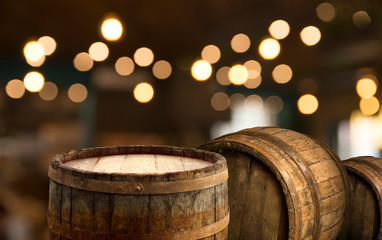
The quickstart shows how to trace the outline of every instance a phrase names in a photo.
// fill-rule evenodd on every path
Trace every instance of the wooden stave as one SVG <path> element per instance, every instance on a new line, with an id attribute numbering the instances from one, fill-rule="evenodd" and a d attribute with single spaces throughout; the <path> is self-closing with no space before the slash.
<path id="1" fill-rule="evenodd" d="M 57 155 L 51 162 L 51 167 L 65 172 L 74 176 L 89 177 L 95 179 L 99 179 L 103 181 L 126 181 L 137 180 L 145 182 L 151 180 L 155 183 L 159 183 L 164 180 L 171 181 L 178 180 L 182 181 L 186 176 L 196 180 L 211 175 L 227 171 L 227 167 L 224 158 L 217 154 L 201 150 L 175 147 L 151 146 L 118 146 L 120 147 L 95 148 L 79 150 Z M 195 157 L 201 156 L 209 161 L 215 161 L 214 166 L 190 171 L 191 174 L 187 173 L 184 177 L 184 173 L 180 172 L 165 174 L 151 174 L 152 176 L 142 176 L 138 174 L 127 174 L 127 177 L 122 174 L 106 174 L 102 173 L 98 174 L 82 170 L 71 168 L 62 163 L 71 159 L 86 158 L 90 156 L 85 151 L 89 151 L 96 155 L 102 154 L 137 153 L 137 148 L 142 153 L 167 154 L 170 148 L 175 149 L 175 152 L 187 157 Z M 215 213 L 214 222 L 221 222 L 219 228 L 227 224 L 223 229 L 212 236 L 203 238 L 204 239 L 226 239 L 228 228 L 229 213 L 227 199 L 227 182 L 225 181 L 218 185 L 203 189 L 200 191 L 208 191 L 220 194 L 221 199 L 215 199 Z M 80 191 L 84 194 L 97 194 L 98 197 L 109 195 L 111 200 L 112 193 L 95 192 L 68 187 L 54 181 L 50 179 L 50 185 L 54 184 L 62 189 L 71 193 Z M 126 239 L 130 239 L 129 234 L 125 235 L 120 233 L 114 234 L 101 231 L 94 239 Z M 60 216 L 58 219 L 56 214 L 52 214 L 54 206 L 52 206 L 50 199 L 48 209 L 48 218 L 52 222 L 62 222 L 60 209 Z M 154 233 L 150 235 L 133 236 L 134 239 L 163 239 L 155 235 L 164 235 L 164 239 L 168 239 L 168 234 L 160 233 Z M 172 230 L 171 239 L 185 239 L 180 237 L 174 233 L 181 230 Z M 52 231 L 51 232 L 51 239 L 55 239 L 59 236 Z M 65 223 L 62 227 L 70 230 L 71 226 Z M 94 238 L 87 238 L 86 234 L 82 234 L 83 239 L 92 239 Z M 51 191 L 52 187 L 50 187 L 49 200 L 53 194 Z M 184 192 L 184 194 L 191 194 L 198 191 Z M 127 196 L 126 194 L 116 194 L 114 195 Z M 205 228 L 210 223 L 203 223 Z M 64 190 L 61 190 L 61 203 L 62 201 L 62 193 Z M 177 194 L 164 194 L 169 196 Z M 197 228 L 204 226 L 200 226 L 194 229 L 197 233 Z M 54 224 L 51 224 L 51 231 Z M 69 239 L 77 239 L 75 238 L 66 238 Z M 161 151 L 162 147 L 165 151 Z M 63 158 L 63 162 L 59 161 Z M 62 235 L 61 238 L 66 239 Z M 143 196 L 138 194 L 137 196 Z"/>
<path id="2" fill-rule="evenodd" d="M 335 161 L 339 161 L 334 164 L 339 168 L 340 175 L 342 184 L 344 185 L 343 188 L 344 195 L 348 195 L 348 181 L 346 173 L 344 168 L 341 163 L 339 159 L 333 151 L 329 151 L 327 146 L 306 135 L 295 132 L 290 130 L 272 127 L 257 127 L 259 128 L 245 129 L 237 132 L 224 135 L 208 142 L 199 148 L 204 149 L 211 151 L 215 151 L 219 153 L 219 146 L 216 147 L 216 143 L 219 142 L 228 141 L 227 145 L 232 148 L 233 141 L 229 142 L 229 138 L 243 136 L 255 137 L 256 136 L 258 137 L 264 134 L 259 134 L 255 131 L 263 131 L 266 135 L 270 130 L 270 132 L 285 131 L 296 134 L 308 139 L 321 148 L 323 152 L 331 158 Z M 283 190 L 286 196 L 286 200 L 288 205 L 288 208 L 298 209 L 298 203 L 294 205 L 295 201 L 290 197 L 291 193 L 287 191 L 290 185 L 283 183 L 283 176 L 279 173 L 278 169 L 273 166 L 263 159 L 262 162 L 271 169 L 274 174 L 280 182 Z M 332 231 L 331 235 L 329 235 L 332 240 L 339 232 L 343 223 L 343 217 L 339 220 L 335 230 Z M 342 208 L 339 204 L 336 204 L 340 206 L 336 209 L 341 210 L 340 216 L 343 216 L 346 208 L 347 208 L 348 204 L 346 200 L 342 200 L 345 207 Z M 290 222 L 295 222 L 297 229 L 303 228 L 296 222 L 294 216 L 288 216 Z M 297 234 L 289 234 L 289 239 L 301 239 L 301 236 Z M 316 234 L 312 239 L 319 239 L 319 236 Z M 322 237 L 322 239 L 327 239 L 328 235 Z M 247 143 L 251 141 L 251 139 L 247 139 Z M 231 211 L 231 217 L 235 213 Z M 236 220 L 232 218 L 231 223 Z M 261 158 L 256 157 L 261 161 Z M 289 206 L 295 205 L 293 207 L 289 207 Z M 333 157 L 334 156 L 337 158 L 333 159 Z M 244 142 L 243 144 L 249 144 Z M 232 211 L 232 205 L 231 208 Z"/>
<path id="3" fill-rule="evenodd" d="M 359 157 L 355 157 L 342 161 L 345 167 L 349 174 L 353 174 L 353 176 L 361 179 L 367 183 L 370 188 L 373 192 L 377 202 L 379 209 L 379 229 L 377 233 L 376 239 L 382 239 L 382 159 L 371 156 L 357 156 Z M 348 232 L 347 229 L 344 229 L 343 236 L 347 236 Z M 347 216 L 347 220 L 350 221 L 350 216 Z M 375 163 L 377 160 L 379 163 Z M 352 224 L 349 221 L 348 224 Z"/>

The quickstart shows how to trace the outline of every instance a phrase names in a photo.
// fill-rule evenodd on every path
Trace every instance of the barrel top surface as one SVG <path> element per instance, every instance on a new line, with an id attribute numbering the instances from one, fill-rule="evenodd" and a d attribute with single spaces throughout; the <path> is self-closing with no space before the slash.
<path id="1" fill-rule="evenodd" d="M 106 173 L 136 173 L 141 174 L 148 173 L 146 174 L 159 173 L 157 174 L 174 172 L 187 171 L 204 168 L 213 165 L 213 163 L 200 159 L 180 156 L 163 155 L 153 154 L 126 154 L 122 155 L 116 155 L 97 157 L 67 161 L 65 164 L 74 168 L 95 172 Z"/>

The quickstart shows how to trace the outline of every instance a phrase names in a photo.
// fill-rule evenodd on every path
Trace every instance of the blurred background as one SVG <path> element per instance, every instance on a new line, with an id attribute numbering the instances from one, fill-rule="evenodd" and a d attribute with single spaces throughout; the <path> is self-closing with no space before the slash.
<path id="1" fill-rule="evenodd" d="M 363 155 L 379 156 L 382 145 L 382 114 L 380 110 L 381 91 L 379 87 L 382 65 L 382 2 L 375 0 L 335 0 L 326 2 L 297 0 L 263 0 L 125 1 L 119 0 L 47 1 L 0 0 L 0 240 L 35 240 L 47 239 L 46 213 L 48 190 L 47 166 L 50 160 L 55 154 L 81 148 L 97 146 L 139 144 L 196 147 L 212 138 L 245 128 L 259 126 L 279 126 L 308 134 L 329 144 L 343 159 Z"/>

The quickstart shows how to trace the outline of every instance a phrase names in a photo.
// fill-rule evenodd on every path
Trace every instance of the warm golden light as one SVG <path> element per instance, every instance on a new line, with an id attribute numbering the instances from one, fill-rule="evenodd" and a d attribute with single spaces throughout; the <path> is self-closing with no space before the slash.
<path id="1" fill-rule="evenodd" d="M 43 36 L 38 39 L 38 42 L 42 45 L 44 50 L 44 54 L 48 56 L 52 54 L 53 54 L 56 49 L 57 45 L 56 41 L 51 37 L 49 36 Z"/>
<path id="2" fill-rule="evenodd" d="M 95 61 L 105 61 L 109 54 L 109 50 L 106 44 L 102 42 L 96 42 L 92 44 L 89 49 L 89 54 L 91 58 Z"/>
<path id="3" fill-rule="evenodd" d="M 21 80 L 17 79 L 12 79 L 14 80 L 9 81 L 6 86 L 5 89 L 8 96 L 14 99 L 18 99 L 22 97 L 23 96 L 25 92 L 25 88 L 23 83 Z"/>
<path id="4" fill-rule="evenodd" d="M 245 87 L 249 89 L 254 89 L 260 86 L 260 85 L 262 81 L 262 77 L 260 75 L 256 78 L 248 78 L 248 79 L 244 84 Z"/>
<path id="5" fill-rule="evenodd" d="M 299 111 L 303 114 L 309 115 L 315 113 L 318 108 L 319 103 L 318 102 L 317 98 L 313 95 L 309 94 L 305 94 L 298 99 L 298 103 L 297 103 Z"/>
<path id="6" fill-rule="evenodd" d="M 235 85 L 241 85 L 245 83 L 248 79 L 248 72 L 247 68 L 242 65 L 238 64 L 233 66 L 232 66 L 228 73 L 228 77 L 231 83 L 232 83 Z"/>
<path id="7" fill-rule="evenodd" d="M 278 96 L 274 95 L 269 97 L 265 100 L 264 105 L 265 107 L 270 114 L 275 115 L 279 114 L 283 109 L 284 105 L 284 104 L 283 100 Z"/>
<path id="8" fill-rule="evenodd" d="M 231 84 L 230 80 L 229 82 L 228 73 L 230 69 L 228 66 L 224 66 L 224 67 L 219 68 L 217 72 L 216 73 L 216 79 L 219 84 L 225 86 L 229 85 Z"/>
<path id="9" fill-rule="evenodd" d="M 154 76 L 159 79 L 166 79 L 170 76 L 172 72 L 172 68 L 170 63 L 164 60 L 159 60 L 161 61 L 157 61 L 153 66 L 152 71 Z"/>
<path id="10" fill-rule="evenodd" d="M 332 3 L 324 2 L 320 4 L 319 4 L 316 9 L 316 13 L 319 19 L 325 22 L 329 22 L 333 20 L 336 16 L 336 10 Z"/>
<path id="11" fill-rule="evenodd" d="M 251 42 L 248 36 L 242 33 L 241 33 L 234 36 L 231 41 L 231 47 L 235 52 L 240 53 L 246 52 L 249 49 Z"/>
<path id="12" fill-rule="evenodd" d="M 46 59 L 45 55 L 43 55 L 42 58 L 41 58 L 37 61 L 33 61 L 29 59 L 26 59 L 26 62 L 31 66 L 35 67 L 39 67 L 44 63 Z"/>
<path id="13" fill-rule="evenodd" d="M 320 41 L 321 37 L 321 33 L 319 29 L 317 27 L 313 26 L 309 26 L 304 28 L 303 29 L 300 33 L 300 36 L 303 43 L 308 46 L 312 46 L 317 44 Z"/>
<path id="14" fill-rule="evenodd" d="M 116 41 L 120 39 L 122 35 L 123 31 L 123 27 L 122 24 L 119 19 L 115 18 L 109 18 L 104 20 L 101 26 L 101 31 L 102 35 L 106 40 L 111 41 Z"/>
<path id="15" fill-rule="evenodd" d="M 208 79 L 211 76 L 212 72 L 212 68 L 210 64 L 210 63 L 205 60 L 198 60 L 192 65 L 191 69 L 191 73 L 195 80 L 196 79 L 198 81 L 204 81 Z"/>
<path id="16" fill-rule="evenodd" d="M 77 83 L 72 85 L 71 85 L 68 90 L 68 96 L 70 100 L 76 103 L 79 103 L 85 101 L 88 95 L 88 93 L 87 89 L 83 84 Z"/>
<path id="17" fill-rule="evenodd" d="M 270 60 L 275 58 L 279 55 L 280 51 L 280 45 L 278 41 L 272 38 L 267 38 L 262 41 L 259 46 L 259 52 L 262 57 L 267 60 Z"/>
<path id="18" fill-rule="evenodd" d="M 254 79 L 259 77 L 261 73 L 262 68 L 261 67 L 260 63 L 254 60 L 249 60 L 245 62 L 244 65 L 247 68 L 248 72 L 248 78 L 250 79 Z"/>
<path id="19" fill-rule="evenodd" d="M 42 45 L 39 42 L 35 41 L 30 41 L 25 45 L 23 50 L 25 58 L 30 61 L 33 62 L 38 62 L 43 58 L 45 57 L 44 49 Z"/>
<path id="20" fill-rule="evenodd" d="M 289 82 L 292 78 L 293 73 L 291 68 L 288 65 L 284 64 L 279 64 L 281 65 L 276 66 L 272 72 L 272 76 L 275 82 L 282 84 Z"/>
<path id="21" fill-rule="evenodd" d="M 355 12 L 352 17 L 353 23 L 357 28 L 361 29 L 366 28 L 370 25 L 371 21 L 371 19 L 369 15 L 366 11 L 357 11 L 359 12 Z"/>
<path id="22" fill-rule="evenodd" d="M 142 48 L 137 49 L 135 53 L 134 54 L 134 60 L 136 64 L 142 67 L 145 67 L 151 65 L 154 60 L 154 54 L 151 49 L 150 49 L 146 47 L 142 47 Z"/>
<path id="23" fill-rule="evenodd" d="M 222 111 L 227 110 L 230 104 L 230 99 L 228 95 L 226 93 L 222 92 L 218 92 L 214 94 L 211 99 L 211 102 L 210 102 L 213 109 L 217 111 Z"/>
<path id="24" fill-rule="evenodd" d="M 45 82 L 44 87 L 39 91 L 39 95 L 43 100 L 47 101 L 51 101 L 55 99 L 57 97 L 58 93 L 58 89 L 56 85 L 52 82 Z"/>
<path id="25" fill-rule="evenodd" d="M 45 79 L 44 80 L 44 76 L 41 73 L 34 71 L 27 73 L 25 77 L 24 78 L 24 85 L 27 90 L 31 92 L 37 92 L 41 90 L 43 88 Z"/>
<path id="26" fill-rule="evenodd" d="M 375 81 L 369 78 L 363 78 L 357 81 L 356 90 L 358 94 L 361 98 L 367 98 L 371 97 L 375 94 L 377 90 L 377 86 Z"/>
<path id="27" fill-rule="evenodd" d="M 235 111 L 239 109 L 240 107 L 244 105 L 246 99 L 244 95 L 240 93 L 236 93 L 230 96 L 230 104 L 229 108 L 233 111 Z"/>
<path id="28" fill-rule="evenodd" d="M 248 96 L 247 96 L 245 100 L 245 105 L 248 107 L 257 107 L 261 109 L 262 107 L 263 109 L 263 100 L 259 95 L 253 94 Z"/>
<path id="29" fill-rule="evenodd" d="M 88 53 L 84 52 L 80 52 L 82 53 L 77 54 L 74 59 L 73 62 L 75 68 L 79 71 L 88 71 L 92 68 L 94 63 L 93 60 Z"/>
<path id="30" fill-rule="evenodd" d="M 118 74 L 122 76 L 127 76 L 133 73 L 135 67 L 134 63 L 132 59 L 128 57 L 121 57 L 116 61 L 115 65 L 115 69 Z"/>
<path id="31" fill-rule="evenodd" d="M 143 82 L 137 85 L 134 90 L 134 96 L 137 101 L 141 103 L 146 103 L 152 100 L 152 99 L 154 95 L 154 90 L 152 86 L 149 83 Z"/>
<path id="32" fill-rule="evenodd" d="M 290 31 L 290 27 L 288 23 L 286 21 L 282 20 L 277 20 L 273 22 L 268 29 L 269 32 L 272 37 L 279 40 L 282 39 L 283 39 L 288 36 Z"/>
<path id="33" fill-rule="evenodd" d="M 220 59 L 221 55 L 220 49 L 217 46 L 213 45 L 209 45 L 205 47 L 204 47 L 201 54 L 202 58 L 203 59 L 207 61 L 212 64 L 217 62 Z"/>
<path id="34" fill-rule="evenodd" d="M 378 112 L 379 108 L 380 108 L 380 104 L 377 98 L 373 96 L 372 97 L 366 98 L 362 98 L 359 105 L 361 112 L 365 115 L 373 115 Z"/>

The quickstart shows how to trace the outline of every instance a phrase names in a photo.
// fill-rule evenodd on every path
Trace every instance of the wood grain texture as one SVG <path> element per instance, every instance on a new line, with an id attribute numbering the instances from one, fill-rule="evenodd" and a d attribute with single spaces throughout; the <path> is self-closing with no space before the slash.
<path id="1" fill-rule="evenodd" d="M 131 194 L 100 192 L 79 189 L 64 185 L 51 179 L 49 191 L 48 219 L 51 239 L 109 240 L 130 239 L 151 239 L 155 240 L 168 239 L 191 239 L 220 240 L 227 239 L 229 215 L 227 181 L 200 190 L 166 194 Z M 225 159 L 218 154 L 201 150 L 173 147 L 151 146 L 125 146 L 123 147 L 97 148 L 74 151 L 57 155 L 51 162 L 50 167 L 58 171 L 64 172 L 66 177 L 75 177 L 83 181 L 89 179 L 116 182 L 150 182 L 159 184 L 164 181 L 195 180 L 228 171 Z M 102 169 L 120 169 L 129 154 L 153 155 L 158 164 L 159 173 L 131 174 L 122 172 L 114 173 L 98 171 L 92 171 L 102 166 L 102 159 L 107 162 L 107 167 Z M 83 168 L 70 167 L 68 163 L 72 161 L 79 161 L 84 158 Z M 174 159 L 182 165 L 166 166 Z M 168 155 L 173 159 L 169 162 L 165 160 Z M 109 163 L 115 160 L 117 168 Z M 187 166 L 189 158 L 194 162 Z M 178 171 L 179 167 L 190 170 Z"/>
<path id="2" fill-rule="evenodd" d="M 346 197 L 349 193 L 349 181 L 344 167 L 334 152 L 324 144 L 306 135 L 290 130 L 273 127 L 262 127 L 244 130 L 219 137 L 204 144 L 200 148 L 222 154 L 227 160 L 229 172 L 229 203 L 231 211 L 231 219 L 229 229 L 229 239 L 237 239 L 335 239 L 342 227 L 345 213 L 349 205 Z"/>
<path id="3" fill-rule="evenodd" d="M 347 239 L 351 240 L 382 239 L 382 159 L 369 156 L 361 156 L 348 159 L 343 162 L 349 175 L 350 182 L 351 202 L 351 207 L 346 217 L 346 225 L 338 239 L 343 240 Z"/>

